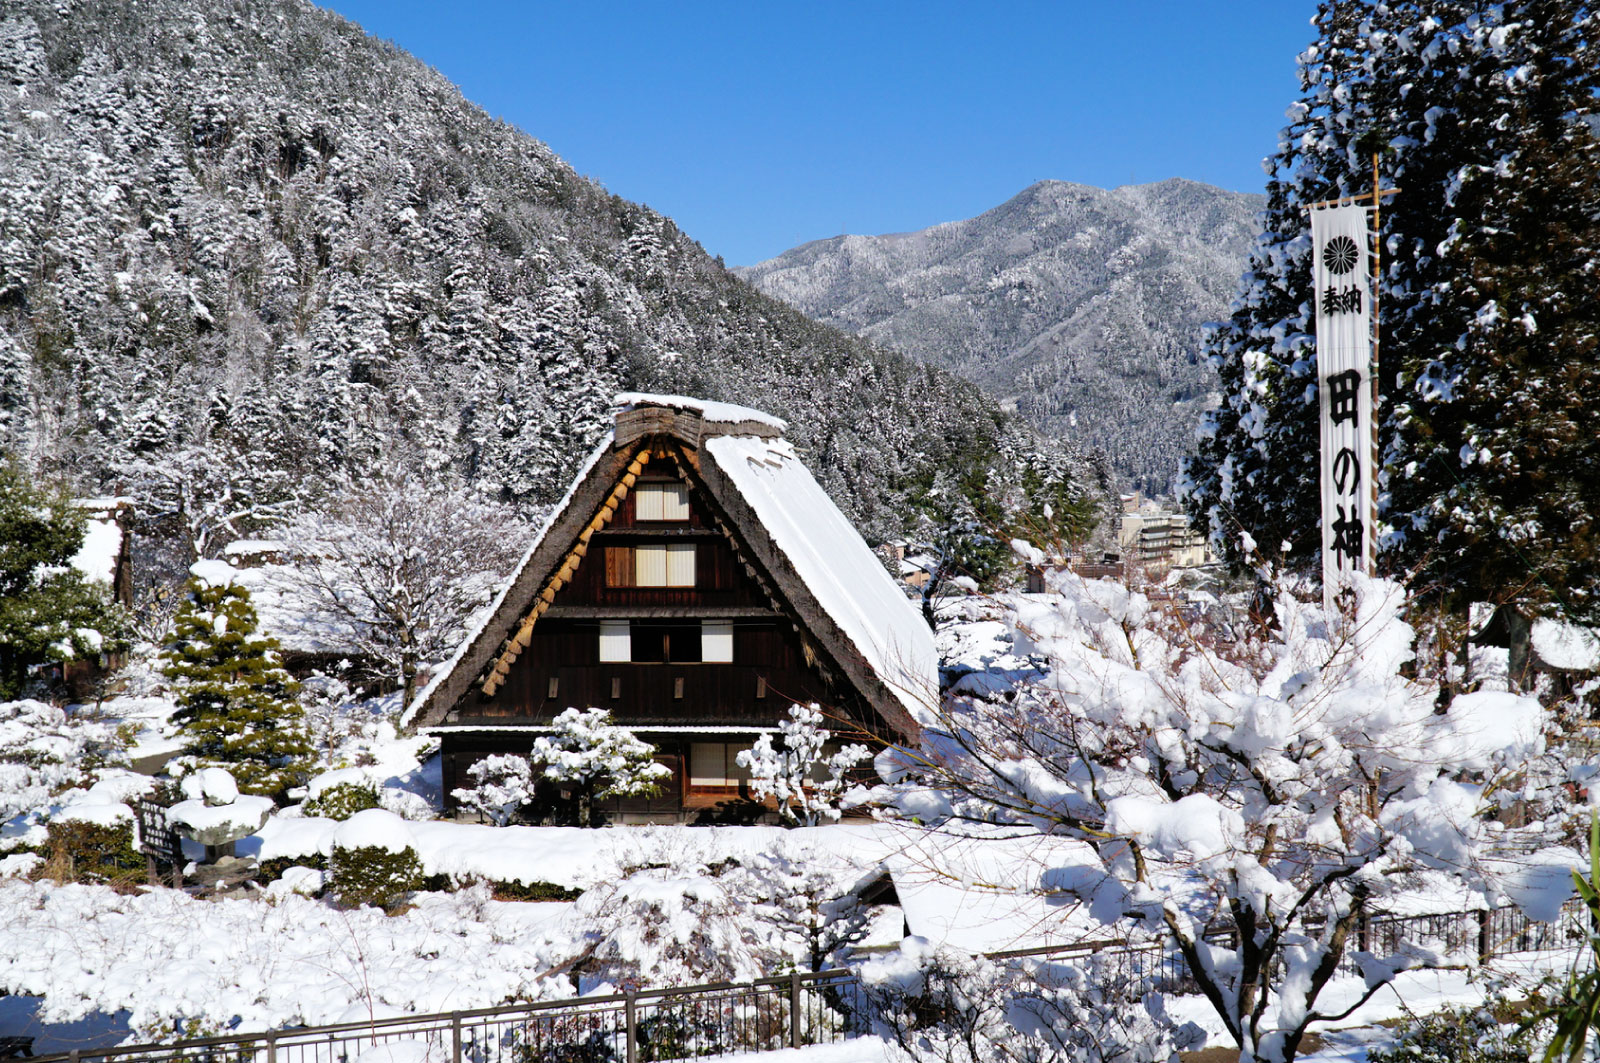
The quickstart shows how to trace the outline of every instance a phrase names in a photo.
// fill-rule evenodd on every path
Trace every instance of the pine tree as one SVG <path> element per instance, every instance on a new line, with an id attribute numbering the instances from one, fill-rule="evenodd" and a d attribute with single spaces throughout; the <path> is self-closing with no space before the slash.
<path id="1" fill-rule="evenodd" d="M 0 463 L 0 701 L 20 696 L 37 666 L 126 649 L 131 626 L 126 615 L 101 589 L 88 583 L 70 563 L 84 541 L 84 519 L 64 497 L 39 490 L 11 463 Z"/>
<path id="2" fill-rule="evenodd" d="M 1409 398 L 1396 418 L 1395 452 L 1409 458 L 1410 474 L 1393 479 L 1391 494 L 1405 559 L 1422 574 L 1421 590 L 1450 609 L 1464 611 L 1467 599 L 1516 604 L 1522 613 L 1600 617 L 1600 438 L 1593 427 L 1600 405 L 1600 344 L 1595 335 L 1600 303 L 1600 140 L 1584 116 L 1595 112 L 1594 92 L 1600 89 L 1600 16 L 1553 0 L 1509 4 L 1472 27 L 1474 61 L 1460 80 L 1480 103 L 1472 133 L 1478 150 L 1443 176 L 1453 225 L 1436 247 L 1437 273 L 1421 305 L 1434 329 L 1405 351 L 1400 376 Z"/>
<path id="3" fill-rule="evenodd" d="M 580 711 L 572 707 L 554 719 L 551 736 L 536 738 L 532 752 L 533 761 L 543 765 L 543 778 L 571 791 L 576 799 L 578 826 L 600 826 L 592 807 L 595 798 L 650 796 L 660 792 L 663 781 L 671 776 L 671 769 L 654 760 L 655 747 L 635 737 L 625 728 L 613 724 L 609 710 L 594 708 Z"/>
<path id="4" fill-rule="evenodd" d="M 163 652 L 164 673 L 178 685 L 179 710 L 173 717 L 181 726 L 186 755 L 198 766 L 222 766 L 233 773 L 243 792 L 277 795 L 307 776 L 312 748 L 303 728 L 303 711 L 293 698 L 299 686 L 277 662 L 277 640 L 257 634 L 258 620 L 247 590 L 231 582 L 220 562 L 204 564 L 186 587 L 187 599 L 175 617 L 173 633 Z"/>

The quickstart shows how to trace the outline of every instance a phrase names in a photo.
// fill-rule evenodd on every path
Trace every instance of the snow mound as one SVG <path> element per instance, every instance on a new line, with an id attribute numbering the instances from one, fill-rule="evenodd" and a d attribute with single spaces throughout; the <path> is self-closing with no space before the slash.
<path id="1" fill-rule="evenodd" d="M 223 587 L 232 583 L 237 573 L 233 566 L 222 560 L 202 560 L 191 565 L 189 570 L 191 575 L 205 585 L 213 587 Z"/>
<path id="2" fill-rule="evenodd" d="M 408 848 L 415 849 L 416 843 L 412 829 L 405 819 L 384 808 L 361 810 L 339 825 L 333 832 L 331 841 L 334 848 L 350 849 L 365 848 L 379 848 L 394 852 L 401 852 Z"/>
<path id="3" fill-rule="evenodd" d="M 180 783 L 180 789 L 187 800 L 202 801 L 207 805 L 217 806 L 230 804 L 239 797 L 239 791 L 233 776 L 225 769 L 217 767 L 207 767 L 194 772 L 184 777 Z"/>

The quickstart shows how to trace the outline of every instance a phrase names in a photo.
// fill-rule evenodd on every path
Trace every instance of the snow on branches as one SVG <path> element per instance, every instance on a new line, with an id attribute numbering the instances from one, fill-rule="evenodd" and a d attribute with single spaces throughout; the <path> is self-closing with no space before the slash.
<path id="1" fill-rule="evenodd" d="M 1144 597 L 1115 584 L 1062 575 L 1054 594 L 1016 600 L 1013 623 L 1047 663 L 1042 677 L 1023 680 L 991 700 L 955 699 L 917 753 L 880 757 L 904 814 L 952 831 L 964 821 L 1016 823 L 1086 842 L 1099 854 L 1101 870 L 1077 868 L 1063 886 L 1101 920 L 1179 952 L 1246 1059 L 1292 1060 L 1309 1026 L 1340 1016 L 1318 1010 L 1319 997 L 1348 957 L 1366 973 L 1365 999 L 1404 969 L 1475 961 L 1414 943 L 1366 952 L 1363 929 L 1370 918 L 1420 903 L 1495 905 L 1510 897 L 1538 918 L 1552 918 L 1566 892 L 1572 855 L 1539 818 L 1542 775 L 1528 768 L 1543 751 L 1544 712 L 1536 701 L 1504 693 L 1467 693 L 1435 713 L 1435 689 L 1405 678 L 1413 631 L 1400 619 L 1401 591 L 1386 581 L 1360 581 L 1353 613 L 1334 617 L 1278 588 L 1275 637 L 1224 652 L 1198 641 Z M 1495 815 L 1514 798 L 1522 804 L 1517 817 Z"/>
<path id="2" fill-rule="evenodd" d="M 528 530 L 509 509 L 463 487 L 396 473 L 343 484 L 325 512 L 307 512 L 276 531 L 290 545 L 298 563 L 283 570 L 288 590 L 308 616 L 338 633 L 356 654 L 377 662 L 404 693 L 403 705 L 410 703 L 420 665 L 446 657 L 459 644 L 470 616 L 488 602 L 526 544 Z"/>
<path id="3" fill-rule="evenodd" d="M 808 705 L 792 704 L 788 719 L 780 722 L 781 742 L 775 747 L 770 734 L 762 734 L 750 749 L 737 753 L 736 764 L 751 771 L 751 795 L 757 801 L 776 798 L 780 815 L 791 824 L 815 826 L 826 820 L 840 819 L 838 803 L 849 770 L 872 755 L 865 745 L 851 744 L 827 755 L 824 750 L 833 733 L 822 726 L 824 717 L 817 704 Z"/>
<path id="4" fill-rule="evenodd" d="M 592 803 L 594 798 L 649 796 L 659 792 L 663 781 L 671 776 L 671 769 L 653 760 L 655 749 L 624 728 L 612 724 L 609 710 L 594 708 L 583 710 L 569 708 L 552 721 L 552 734 L 535 739 L 532 758 L 543 765 L 543 777 L 575 793 L 578 803 L 579 826 L 594 826 Z"/>
<path id="5" fill-rule="evenodd" d="M 488 756 L 467 769 L 473 786 L 453 790 L 452 795 L 462 806 L 488 819 L 494 826 L 506 826 L 517 810 L 533 800 L 534 786 L 532 769 L 526 757 L 510 754 Z"/>

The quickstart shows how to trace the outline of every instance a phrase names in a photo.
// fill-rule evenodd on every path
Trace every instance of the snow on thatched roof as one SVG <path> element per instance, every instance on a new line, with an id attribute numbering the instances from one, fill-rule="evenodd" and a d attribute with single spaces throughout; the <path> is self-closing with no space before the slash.
<path id="1" fill-rule="evenodd" d="M 915 734 L 937 698 L 937 653 L 928 627 L 857 532 L 781 437 L 784 422 L 761 412 L 729 404 L 680 397 L 627 393 L 617 396 L 616 428 L 600 444 L 551 516 L 479 630 L 472 634 L 453 660 L 432 678 L 408 710 L 404 722 L 437 725 L 491 665 L 503 668 L 518 651 L 515 635 L 537 619 L 541 592 L 548 601 L 579 541 L 606 519 L 634 474 L 628 473 L 642 439 L 667 435 L 698 454 L 697 477 L 807 628 L 880 715 L 905 735 Z"/>
<path id="2" fill-rule="evenodd" d="M 758 520 L 806 588 L 913 717 L 924 723 L 938 703 L 938 656 L 928 625 L 851 524 L 803 464 L 787 441 L 744 436 L 718 436 L 706 441 L 704 449 L 754 511 Z"/>

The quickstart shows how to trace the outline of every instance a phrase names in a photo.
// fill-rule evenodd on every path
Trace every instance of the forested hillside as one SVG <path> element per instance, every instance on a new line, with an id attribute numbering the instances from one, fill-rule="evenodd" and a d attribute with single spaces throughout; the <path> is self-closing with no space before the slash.
<path id="1" fill-rule="evenodd" d="M 976 382 L 1047 432 L 1069 435 L 1104 451 L 1116 471 L 1149 492 L 1166 492 L 1182 457 L 1193 448 L 1193 431 L 1217 385 L 1216 374 L 1198 354 L 1203 322 L 1223 317 L 1252 243 L 1264 198 L 1174 179 L 1108 190 L 1056 181 L 1041 181 L 994 209 L 974 218 L 907 234 L 839 237 L 810 243 L 738 272 L 766 291 L 826 322 L 948 368 Z"/>
<path id="2" fill-rule="evenodd" d="M 1018 472 L 1036 443 L 968 384 L 818 324 L 743 284 L 660 214 L 607 193 L 522 131 L 492 120 L 436 72 L 335 15 L 292 0 L 176 0 L 61 4 L 23 0 L 5 5 L 0 36 L 0 444 L 37 474 L 65 480 L 76 492 L 132 494 L 148 534 L 161 533 L 199 554 L 312 502 L 327 480 L 396 466 L 469 482 L 490 495 L 532 506 L 558 496 L 606 420 L 610 395 L 621 389 L 675 391 L 755 405 L 783 416 L 821 479 L 870 537 L 898 532 L 916 517 L 941 476 L 979 491 Z M 1072 476 L 1077 458 L 1057 453 L 1039 466 Z"/>

